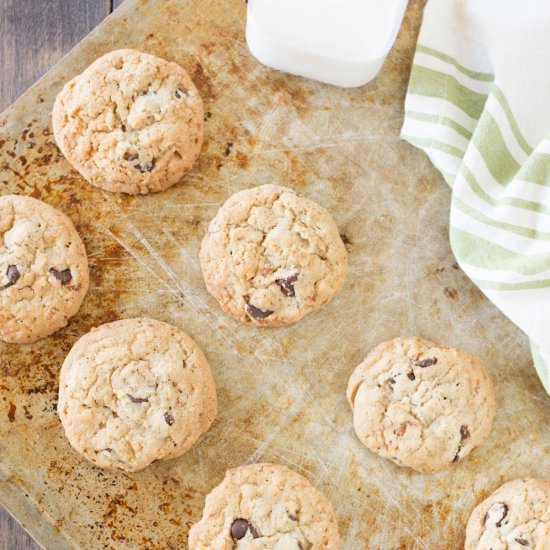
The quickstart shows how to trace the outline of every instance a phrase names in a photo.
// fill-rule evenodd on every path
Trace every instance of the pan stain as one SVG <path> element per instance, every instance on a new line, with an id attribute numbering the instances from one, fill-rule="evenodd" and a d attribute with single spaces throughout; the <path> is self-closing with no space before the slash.
<path id="1" fill-rule="evenodd" d="M 52 391 L 57 390 L 57 386 L 51 381 L 47 381 L 47 382 L 29 389 L 26 392 L 27 395 L 40 394 L 44 394 L 52 392 Z"/>
<path id="2" fill-rule="evenodd" d="M 182 525 L 181 519 L 172 517 L 173 518 L 169 518 L 168 522 L 178 527 L 181 527 Z"/>
<path id="3" fill-rule="evenodd" d="M 124 499 L 124 495 L 118 495 L 111 499 L 107 506 L 107 510 L 103 516 L 104 520 L 107 520 L 117 515 L 122 511 L 130 511 L 133 515 L 137 513 L 136 509 L 131 507 L 127 503 Z"/>
<path id="4" fill-rule="evenodd" d="M 211 41 L 207 42 L 202 42 L 201 47 L 205 54 L 209 55 L 213 53 L 219 46 L 219 43 Z M 233 60 L 231 63 L 231 71 L 236 65 L 234 61 Z"/>
<path id="5" fill-rule="evenodd" d="M 446 296 L 451 300 L 456 301 L 458 298 L 458 292 L 457 290 L 453 288 L 445 287 L 443 291 L 445 295 Z"/>
<path id="6" fill-rule="evenodd" d="M 243 169 L 248 167 L 249 163 L 249 159 L 247 155 L 241 151 L 237 151 L 236 156 L 237 161 L 239 168 Z"/>
<path id="7" fill-rule="evenodd" d="M 41 157 L 37 158 L 34 162 L 35 166 L 42 167 L 49 165 L 51 163 L 53 156 L 53 154 L 46 154 Z"/>
<path id="8" fill-rule="evenodd" d="M 66 202 L 66 206 L 67 208 L 71 208 L 76 205 L 80 205 L 82 202 L 75 194 L 71 193 L 68 198 Z"/>
<path id="9" fill-rule="evenodd" d="M 16 410 L 17 408 L 15 404 L 11 402 L 9 403 L 9 407 L 7 415 L 9 422 L 12 423 L 15 421 Z"/>
<path id="10" fill-rule="evenodd" d="M 213 86 L 210 78 L 205 71 L 202 64 L 200 62 L 196 62 L 191 74 L 191 77 L 195 85 L 198 89 L 203 99 L 203 100 L 208 99 L 213 97 Z"/>
<path id="11" fill-rule="evenodd" d="M 289 151 L 285 151 L 285 155 L 287 158 L 289 165 L 289 178 L 293 185 L 299 187 L 306 187 L 308 180 L 308 171 L 300 159 L 293 153 Z"/>

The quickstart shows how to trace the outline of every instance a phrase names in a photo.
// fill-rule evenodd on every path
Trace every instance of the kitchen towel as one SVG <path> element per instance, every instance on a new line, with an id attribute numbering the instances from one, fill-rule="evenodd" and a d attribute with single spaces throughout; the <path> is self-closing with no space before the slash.
<path id="1" fill-rule="evenodd" d="M 406 99 L 402 137 L 426 152 L 452 189 L 450 224 L 450 238 L 453 251 L 461 267 L 490 300 L 529 336 L 536 368 L 547 392 L 550 393 L 550 32 L 550 1 L 533 0 L 429 0 L 426 6 Z"/>

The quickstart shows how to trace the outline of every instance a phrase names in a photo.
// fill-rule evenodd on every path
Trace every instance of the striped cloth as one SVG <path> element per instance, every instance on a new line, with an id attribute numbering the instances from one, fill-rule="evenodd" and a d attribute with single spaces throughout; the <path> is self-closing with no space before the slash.
<path id="1" fill-rule="evenodd" d="M 536 369 L 546 389 L 550 394 L 550 32 L 550 1 L 542 0 L 430 0 L 426 6 L 406 99 L 402 138 L 425 151 L 452 189 L 450 236 L 453 251 L 461 267 L 490 300 L 530 337 Z"/>

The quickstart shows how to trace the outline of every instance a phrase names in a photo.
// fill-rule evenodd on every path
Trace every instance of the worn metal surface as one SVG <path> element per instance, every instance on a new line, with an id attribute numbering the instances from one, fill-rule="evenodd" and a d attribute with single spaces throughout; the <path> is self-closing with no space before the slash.
<path id="1" fill-rule="evenodd" d="M 550 404 L 533 371 L 524 337 L 476 290 L 455 265 L 447 239 L 449 191 L 423 154 L 398 139 L 403 99 L 423 1 L 413 0 L 397 43 L 378 80 L 363 89 L 344 91 L 261 68 L 248 54 L 243 39 L 245 7 L 241 0 L 130 0 L 0 118 L 0 190 L 36 196 L 68 213 L 84 239 L 90 257 L 92 285 L 79 316 L 63 331 L 32 346 L 0 345 L 0 499 L 47 548 L 185 549 L 189 525 L 200 516 L 204 495 L 221 480 L 225 469 L 248 461 L 267 460 L 286 463 L 304 474 L 332 500 L 338 516 L 346 550 L 381 549 L 458 549 L 462 545 L 464 524 L 474 504 L 509 477 L 546 474 L 550 466 L 550 433 L 546 426 Z M 97 324 L 132 315 L 149 315 L 185 327 L 202 346 L 213 368 L 219 389 L 220 415 L 208 435 L 185 457 L 133 475 L 106 473 L 79 459 L 65 439 L 55 411 L 59 367 L 75 339 Z M 59 154 L 51 136 L 49 113 L 55 96 L 65 81 L 107 50 L 125 46 L 139 48 L 180 62 L 192 74 L 206 102 L 206 146 L 197 167 L 183 182 L 161 194 L 134 198 L 104 193 L 86 184 Z M 235 190 L 270 182 L 285 183 L 326 206 L 334 215 L 350 247 L 350 273 L 343 292 L 332 304 L 290 328 L 263 330 L 243 326 L 223 316 L 202 282 L 197 260 L 200 239 L 218 206 Z M 453 470 L 430 476 L 408 472 L 370 454 L 355 438 L 344 393 L 349 374 L 373 344 L 401 334 L 418 334 L 480 354 L 497 384 L 498 410 L 495 428 L 489 442 Z"/>

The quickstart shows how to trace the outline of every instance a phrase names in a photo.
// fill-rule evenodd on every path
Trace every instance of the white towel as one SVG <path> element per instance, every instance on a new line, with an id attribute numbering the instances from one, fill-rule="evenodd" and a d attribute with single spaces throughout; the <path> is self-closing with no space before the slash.
<path id="1" fill-rule="evenodd" d="M 402 137 L 424 150 L 452 188 L 450 235 L 453 251 L 461 267 L 490 300 L 531 338 L 535 366 L 546 389 L 550 394 L 550 0 L 430 0 L 426 6 L 406 100 Z"/>

